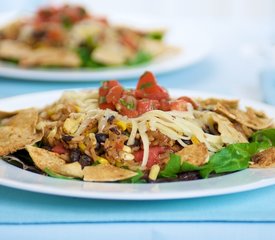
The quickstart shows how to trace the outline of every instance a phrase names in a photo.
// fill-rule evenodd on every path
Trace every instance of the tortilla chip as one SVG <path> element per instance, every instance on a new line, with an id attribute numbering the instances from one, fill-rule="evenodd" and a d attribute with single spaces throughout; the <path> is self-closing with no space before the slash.
<path id="1" fill-rule="evenodd" d="M 185 147 L 181 150 L 175 153 L 181 157 L 181 162 L 187 162 L 197 166 L 200 166 L 206 163 L 208 160 L 209 155 L 207 147 L 205 143 L 198 143 L 200 144 L 195 144 L 189 145 Z"/>
<path id="2" fill-rule="evenodd" d="M 209 112 L 209 115 L 212 117 L 213 121 L 217 123 L 218 125 L 218 130 L 221 136 L 223 142 L 227 144 L 242 143 L 248 142 L 247 138 L 240 132 L 237 130 L 236 129 L 232 123 L 226 118 L 218 114 L 213 112 Z"/>
<path id="3" fill-rule="evenodd" d="M 272 125 L 272 119 L 267 118 L 265 114 L 261 112 L 256 111 L 253 109 L 249 107 L 248 106 L 246 111 L 245 111 L 229 108 L 224 105 L 220 104 L 217 104 L 215 111 L 219 113 L 248 127 L 257 130 L 259 130 L 267 128 Z"/>
<path id="4" fill-rule="evenodd" d="M 26 148 L 35 164 L 40 170 L 45 171 L 46 168 L 57 173 L 58 169 L 66 163 L 63 159 L 59 157 L 59 155 L 53 152 L 51 152 L 45 149 L 40 148 L 29 145 Z"/>
<path id="5" fill-rule="evenodd" d="M 38 119 L 38 111 L 32 108 L 31 109 L 27 109 L 20 111 L 16 114 L 10 118 L 2 120 L 0 128 L 0 156 L 6 155 L 14 152 L 21 149 L 25 148 L 26 145 L 34 144 L 42 139 L 42 132 L 36 132 L 36 126 Z"/>
<path id="6" fill-rule="evenodd" d="M 56 153 L 48 151 L 48 150 L 28 145 L 26 148 L 35 164 L 40 170 L 45 171 L 45 169 L 48 169 L 53 172 L 61 175 L 71 177 L 82 178 L 83 176 L 83 171 L 81 166 L 79 162 L 75 162 L 66 164 L 66 162 Z"/>
<path id="7" fill-rule="evenodd" d="M 74 163 L 70 163 L 60 166 L 56 173 L 58 173 L 65 176 L 80 178 L 83 178 L 83 170 L 80 163 L 78 162 L 72 162 Z"/>
<path id="8" fill-rule="evenodd" d="M 209 98 L 207 99 L 203 99 L 205 100 L 198 99 L 198 102 L 201 108 L 206 109 L 211 109 L 216 108 L 216 105 L 219 104 L 220 104 L 229 108 L 234 108 L 235 110 L 238 106 L 240 101 L 236 100 L 219 99 L 215 98 Z"/>
<path id="9" fill-rule="evenodd" d="M 196 118 L 202 121 L 205 125 L 209 126 L 209 128 L 213 129 L 220 134 L 221 140 L 223 143 L 228 144 L 239 143 L 243 143 L 248 142 L 247 138 L 243 134 L 242 132 L 238 131 L 230 121 L 229 119 L 217 113 L 209 111 L 207 112 L 200 112 L 196 111 L 195 114 Z"/>
<path id="10" fill-rule="evenodd" d="M 0 120 L 6 118 L 10 117 L 18 113 L 17 111 L 12 112 L 0 111 Z"/>
<path id="11" fill-rule="evenodd" d="M 236 130 L 240 132 L 245 136 L 248 138 L 252 137 L 250 136 L 255 132 L 252 129 L 238 122 L 233 122 L 233 124 Z"/>
<path id="12" fill-rule="evenodd" d="M 121 168 L 116 167 L 111 165 L 99 164 L 100 165 L 92 166 L 88 166 L 83 169 L 84 177 L 84 181 L 103 182 L 114 182 L 116 181 L 128 179 L 136 175 L 137 175 L 137 173 L 132 171 Z"/>
<path id="13" fill-rule="evenodd" d="M 272 147 L 256 154 L 252 157 L 252 162 L 255 164 L 251 164 L 250 167 L 255 168 L 260 168 L 275 167 L 275 147 Z"/>

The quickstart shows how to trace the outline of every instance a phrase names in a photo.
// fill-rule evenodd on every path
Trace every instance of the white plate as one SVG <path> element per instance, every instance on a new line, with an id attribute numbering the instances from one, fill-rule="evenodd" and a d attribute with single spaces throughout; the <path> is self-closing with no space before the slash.
<path id="1" fill-rule="evenodd" d="M 24 69 L 12 64 L 8 64 L 0 61 L 0 76 L 15 78 L 21 80 L 54 81 L 62 81 L 66 82 L 71 81 L 96 81 L 112 79 L 116 78 L 122 80 L 140 76 L 144 71 L 149 70 L 157 74 L 165 73 L 171 71 L 182 68 L 185 68 L 200 61 L 206 57 L 210 50 L 210 41 L 206 41 L 206 37 L 194 31 L 186 30 L 182 30 L 182 28 L 175 27 L 168 32 L 166 42 L 172 46 L 175 46 L 181 49 L 179 53 L 172 55 L 160 57 L 147 64 L 133 67 L 124 67 L 97 69 L 99 70 L 81 69 L 77 70 L 73 69 L 31 69 Z"/>
<path id="2" fill-rule="evenodd" d="M 179 199 L 200 197 L 233 193 L 255 189 L 275 184 L 275 168 L 267 169 L 249 169 L 219 177 L 208 179 L 184 182 L 163 183 L 155 184 L 132 184 L 110 183 L 96 183 L 68 180 L 57 179 L 37 174 L 22 170 L 3 161 L 0 161 L 0 184 L 11 187 L 31 191 L 57 195 L 78 197 L 85 198 L 110 199 L 137 200 Z M 0 100 L 0 110 L 13 110 L 31 106 L 40 107 L 44 106 L 55 100 L 61 95 L 62 91 L 53 91 L 19 96 Z M 261 103 L 247 100 L 240 101 L 243 106 L 252 106 L 257 109 L 265 111 L 270 117 L 275 117 L 275 108 Z M 198 97 L 215 97 L 205 93 L 181 90 L 170 90 L 171 95 L 176 97 L 184 95 Z M 224 96 L 215 96 L 219 98 Z"/>

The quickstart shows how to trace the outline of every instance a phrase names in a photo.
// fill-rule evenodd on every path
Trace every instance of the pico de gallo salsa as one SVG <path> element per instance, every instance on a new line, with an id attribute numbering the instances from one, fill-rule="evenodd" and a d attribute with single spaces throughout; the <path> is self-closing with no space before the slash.
<path id="1" fill-rule="evenodd" d="M 188 108 L 188 104 L 192 105 L 195 110 L 197 105 L 190 97 L 184 96 L 180 97 L 176 99 L 171 99 L 168 92 L 165 88 L 160 86 L 157 82 L 156 78 L 152 72 L 146 71 L 140 78 L 135 89 L 126 89 L 116 80 L 105 81 L 99 89 L 99 109 L 109 109 L 118 111 L 122 115 L 133 118 L 137 117 L 146 112 L 153 110 L 172 111 L 170 110 L 182 111 L 186 111 Z"/>

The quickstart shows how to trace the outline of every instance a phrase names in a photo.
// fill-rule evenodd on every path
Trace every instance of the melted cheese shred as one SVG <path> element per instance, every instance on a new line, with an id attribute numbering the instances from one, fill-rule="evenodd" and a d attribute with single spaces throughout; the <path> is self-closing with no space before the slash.
<path id="1" fill-rule="evenodd" d="M 163 134 L 173 140 L 177 141 L 181 146 L 186 147 L 184 140 L 189 140 L 195 137 L 200 142 L 205 143 L 207 147 L 210 152 L 215 152 L 221 148 L 224 144 L 221 139 L 221 137 L 217 135 L 213 135 L 205 133 L 202 128 L 202 123 L 197 120 L 194 116 L 195 111 L 191 110 L 186 112 L 170 111 L 166 112 L 158 110 L 154 110 L 147 112 L 140 116 L 136 118 L 128 118 L 110 110 L 103 110 L 97 109 L 95 110 L 91 110 L 87 113 L 87 117 L 86 121 L 91 121 L 90 117 L 94 117 L 98 119 L 99 123 L 99 131 L 103 130 L 104 127 L 107 122 L 108 116 L 114 115 L 117 120 L 124 121 L 127 125 L 131 126 L 131 132 L 127 144 L 129 146 L 133 145 L 135 141 L 136 135 L 139 134 L 142 142 L 144 151 L 142 160 L 141 167 L 146 167 L 148 161 L 149 155 L 149 148 L 150 144 L 149 139 L 147 133 L 148 130 L 154 131 L 158 130 Z M 84 130 L 83 125 L 87 127 L 87 123 L 84 119 L 85 124 L 83 123 L 80 125 L 81 131 L 77 131 L 78 133 Z"/>
<path id="2" fill-rule="evenodd" d="M 147 133 L 148 130 L 155 131 L 159 131 L 166 136 L 173 140 L 178 142 L 181 146 L 186 147 L 184 140 L 190 140 L 195 138 L 200 142 L 204 142 L 210 152 L 215 152 L 221 148 L 224 144 L 221 137 L 218 135 L 214 135 L 208 134 L 203 131 L 203 122 L 196 117 L 196 111 L 191 108 L 184 112 L 180 111 L 169 111 L 165 112 L 160 110 L 154 110 L 147 112 L 136 118 L 127 118 L 114 111 L 108 109 L 104 110 L 99 109 L 97 104 L 98 94 L 96 91 L 87 91 L 84 95 L 73 92 L 68 92 L 62 96 L 62 98 L 56 103 L 65 105 L 69 103 L 77 105 L 79 108 L 78 114 L 82 115 L 83 119 L 74 135 L 77 136 L 81 135 L 85 130 L 91 121 L 95 119 L 98 121 L 98 132 L 104 131 L 103 130 L 109 121 L 107 121 L 110 116 L 114 116 L 117 120 L 122 121 L 131 127 L 131 132 L 127 143 L 128 147 L 134 144 L 137 134 L 139 134 L 143 145 L 144 152 L 141 167 L 145 168 L 147 164 L 149 155 L 149 148 L 150 142 Z"/>

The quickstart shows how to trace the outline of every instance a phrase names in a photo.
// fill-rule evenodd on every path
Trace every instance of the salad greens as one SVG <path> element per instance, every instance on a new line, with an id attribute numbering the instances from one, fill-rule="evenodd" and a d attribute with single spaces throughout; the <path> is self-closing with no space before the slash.
<path id="1" fill-rule="evenodd" d="M 261 142 L 266 141 L 271 143 L 273 147 L 274 145 L 275 147 L 275 129 L 273 128 L 271 129 L 266 129 L 259 131 L 255 132 L 253 135 L 252 134 L 251 141 L 256 142 Z"/>
<path id="2" fill-rule="evenodd" d="M 137 173 L 137 175 L 129 179 L 127 179 L 120 182 L 125 183 L 146 183 L 146 180 L 144 179 L 143 178 L 144 175 L 142 171 L 140 170 L 138 170 Z"/>
<path id="3" fill-rule="evenodd" d="M 52 177 L 60 179 L 71 180 L 76 178 L 71 177 L 67 177 L 56 173 L 47 168 L 44 170 L 50 177 Z"/>
<path id="4" fill-rule="evenodd" d="M 215 173 L 218 174 L 239 171 L 248 168 L 252 156 L 257 153 L 267 149 L 275 145 L 275 129 L 264 129 L 266 130 L 261 130 L 252 135 L 251 139 L 249 143 L 243 143 L 231 144 L 212 155 L 207 163 L 201 166 L 196 166 L 186 162 L 181 163 L 181 157 L 175 154 L 171 154 L 169 161 L 166 166 L 164 170 L 160 172 L 159 177 L 166 178 L 176 178 L 178 173 L 184 172 L 195 171 L 199 171 L 202 178 L 208 178 L 211 173 Z"/>
<path id="5" fill-rule="evenodd" d="M 82 64 L 81 63 L 82 67 L 91 68 L 99 68 L 106 67 L 106 65 L 99 63 L 95 61 L 91 58 L 92 47 L 89 47 L 85 45 L 77 48 L 76 51 L 81 60 Z M 128 66 L 133 66 L 141 64 L 146 63 L 152 60 L 153 57 L 150 54 L 143 51 L 139 51 L 134 58 L 128 61 L 125 65 Z"/>
<path id="6" fill-rule="evenodd" d="M 91 52 L 91 50 L 87 47 L 83 46 L 76 49 L 76 51 L 80 58 L 82 62 L 82 67 L 91 68 L 96 68 L 105 67 L 105 65 L 100 63 L 95 62 L 90 56 Z"/>
<path id="7" fill-rule="evenodd" d="M 152 60 L 153 56 L 148 53 L 143 51 L 138 51 L 134 59 L 129 60 L 127 64 L 125 65 L 132 66 L 133 66 L 141 64 L 146 63 Z"/>
<path id="8" fill-rule="evenodd" d="M 180 156 L 179 156 L 175 154 L 170 154 L 170 158 L 166 166 L 165 166 L 164 170 L 161 171 L 159 175 L 160 177 L 169 178 L 176 178 L 178 173 L 181 171 L 181 160 Z"/>

